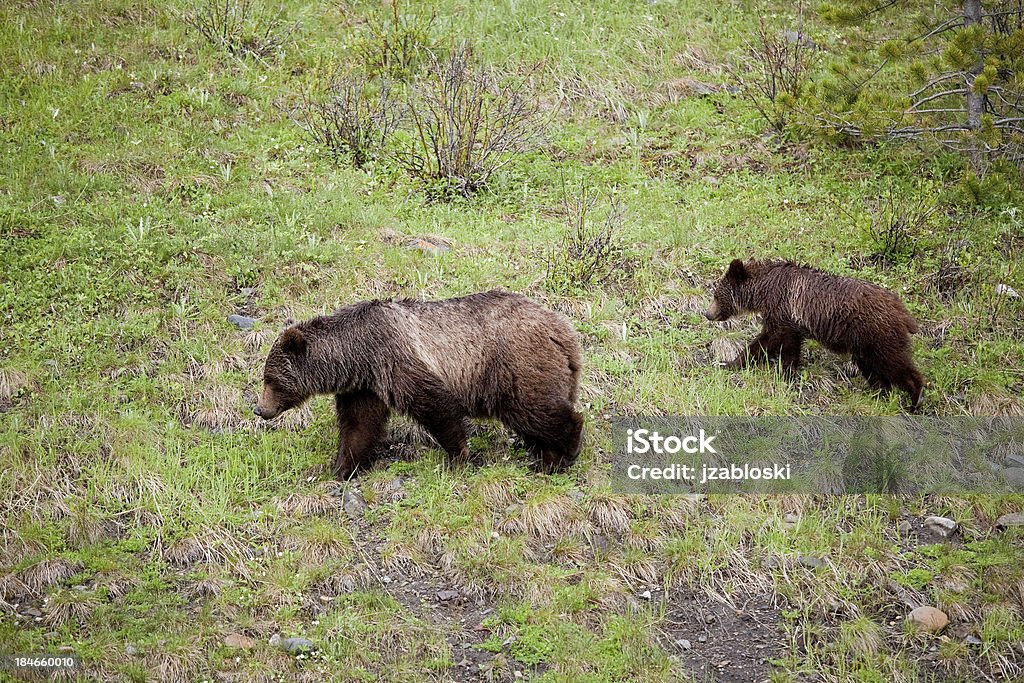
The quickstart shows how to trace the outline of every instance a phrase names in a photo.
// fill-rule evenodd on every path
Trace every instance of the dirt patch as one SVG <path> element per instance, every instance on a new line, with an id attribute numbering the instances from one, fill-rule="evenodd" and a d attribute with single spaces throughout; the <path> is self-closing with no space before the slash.
<path id="1" fill-rule="evenodd" d="M 722 683 L 754 683 L 769 680 L 772 669 L 770 661 L 780 657 L 785 649 L 785 637 L 781 629 L 778 610 L 764 597 L 745 596 L 734 597 L 735 606 L 724 604 L 704 595 L 682 591 L 671 591 L 661 596 L 665 605 L 665 617 L 662 627 L 663 647 L 674 654 L 681 667 L 698 680 Z"/>

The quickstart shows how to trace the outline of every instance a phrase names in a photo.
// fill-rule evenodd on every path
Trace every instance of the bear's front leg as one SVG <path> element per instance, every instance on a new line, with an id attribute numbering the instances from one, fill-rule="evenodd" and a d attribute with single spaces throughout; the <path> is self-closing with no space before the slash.
<path id="1" fill-rule="evenodd" d="M 367 469 L 373 463 L 375 447 L 382 436 L 390 413 L 388 406 L 375 395 L 365 390 L 348 394 L 336 394 L 336 402 L 339 437 L 338 451 L 332 468 L 335 475 L 339 480 L 347 480 L 358 468 Z"/>
<path id="2" fill-rule="evenodd" d="M 785 326 L 766 322 L 762 331 L 737 358 L 725 365 L 732 369 L 739 369 L 751 364 L 776 361 L 780 360 L 784 369 L 788 371 L 795 370 L 799 365 L 801 359 L 803 339 L 799 333 Z"/>

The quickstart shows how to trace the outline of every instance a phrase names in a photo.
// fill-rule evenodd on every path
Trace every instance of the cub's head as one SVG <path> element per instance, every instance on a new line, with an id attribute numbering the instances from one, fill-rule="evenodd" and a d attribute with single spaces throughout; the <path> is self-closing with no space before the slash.
<path id="1" fill-rule="evenodd" d="M 733 317 L 750 311 L 749 282 L 753 271 L 756 267 L 756 263 L 752 261 L 745 262 L 735 258 L 731 263 L 724 276 L 715 286 L 713 293 L 713 302 L 704 316 L 711 321 L 725 321 Z"/>
<path id="2" fill-rule="evenodd" d="M 308 347 L 308 341 L 304 332 L 298 327 L 288 327 L 276 340 L 265 362 L 263 392 L 254 410 L 256 415 L 266 420 L 272 419 L 287 410 L 301 405 L 311 395 L 305 388 L 307 384 L 303 375 Z"/>

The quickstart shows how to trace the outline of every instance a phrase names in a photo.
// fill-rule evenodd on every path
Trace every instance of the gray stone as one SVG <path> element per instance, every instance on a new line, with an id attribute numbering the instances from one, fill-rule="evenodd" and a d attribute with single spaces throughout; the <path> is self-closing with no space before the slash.
<path id="1" fill-rule="evenodd" d="M 996 526 L 999 527 L 1005 528 L 1017 526 L 1024 526 L 1024 512 L 1018 512 L 1014 513 L 1009 513 L 1001 516 L 996 522 Z"/>
<path id="2" fill-rule="evenodd" d="M 29 607 L 23 611 L 23 614 L 29 617 L 40 617 L 43 615 L 41 611 L 33 607 Z"/>
<path id="3" fill-rule="evenodd" d="M 905 519 L 901 519 L 898 524 L 898 530 L 901 535 L 905 536 L 909 535 L 912 530 L 912 526 L 909 521 Z"/>
<path id="4" fill-rule="evenodd" d="M 301 637 L 280 638 L 278 635 L 276 644 L 271 638 L 271 644 L 283 650 L 292 654 L 298 654 L 311 651 L 316 648 L 314 643 L 308 639 Z"/>
<path id="5" fill-rule="evenodd" d="M 965 644 L 974 646 L 983 644 L 981 640 L 975 636 L 969 634 L 964 640 Z"/>
<path id="6" fill-rule="evenodd" d="M 1002 470 L 1001 474 L 1008 484 L 1015 488 L 1024 488 L 1024 467 L 1009 467 Z"/>
<path id="7" fill-rule="evenodd" d="M 237 314 L 232 314 L 227 317 L 227 321 L 240 329 L 245 330 L 252 329 L 256 323 L 256 319 L 254 318 Z"/>
<path id="8" fill-rule="evenodd" d="M 956 531 L 957 527 L 957 523 L 953 520 L 948 518 L 936 516 L 929 516 L 924 521 L 925 526 L 934 532 L 939 534 L 944 537 L 948 537 Z"/>
<path id="9" fill-rule="evenodd" d="M 343 494 L 343 509 L 348 516 L 355 519 L 361 516 L 365 511 L 367 507 L 364 497 L 358 489 L 350 489 Z"/>
<path id="10" fill-rule="evenodd" d="M 456 600 L 461 596 L 460 592 L 456 590 L 442 590 L 437 592 L 437 597 L 439 601 L 446 602 Z"/>
<path id="11" fill-rule="evenodd" d="M 824 560 L 818 557 L 811 555 L 800 555 L 797 559 L 797 561 L 800 565 L 811 568 L 819 568 L 825 566 L 826 564 Z"/>
<path id="12" fill-rule="evenodd" d="M 652 594 L 650 590 L 646 590 L 639 594 L 639 597 L 645 600 L 649 600 L 652 598 Z"/>
<path id="13" fill-rule="evenodd" d="M 138 654 L 139 650 L 137 646 L 131 643 L 130 643 L 125 646 L 125 654 L 129 656 L 134 656 Z"/>
<path id="14" fill-rule="evenodd" d="M 1001 283 L 996 286 L 995 290 L 996 296 L 1006 296 L 1010 298 L 1021 298 L 1021 296 L 1012 286 Z"/>
<path id="15" fill-rule="evenodd" d="M 682 650 L 690 650 L 692 646 L 689 640 L 685 639 L 680 639 L 675 642 Z"/>

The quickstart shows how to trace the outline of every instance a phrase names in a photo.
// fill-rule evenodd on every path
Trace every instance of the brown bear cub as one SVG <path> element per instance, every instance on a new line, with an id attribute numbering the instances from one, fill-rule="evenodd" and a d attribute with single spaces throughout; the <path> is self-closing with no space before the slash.
<path id="1" fill-rule="evenodd" d="M 759 313 L 763 319 L 762 331 L 739 356 L 726 365 L 734 369 L 759 361 L 780 362 L 784 369 L 793 370 L 800 364 L 803 341 L 810 337 L 835 353 L 849 353 L 865 378 L 876 389 L 900 388 L 910 395 L 912 411 L 920 409 L 924 379 L 913 363 L 910 334 L 918 332 L 917 323 L 894 293 L 867 281 L 839 276 L 785 261 L 736 260 L 732 261 L 724 277 L 715 287 L 712 305 L 705 315 L 711 321 L 724 321 L 741 313 Z"/>
<path id="2" fill-rule="evenodd" d="M 575 410 L 582 361 L 575 330 L 566 318 L 518 294 L 496 290 L 442 301 L 396 300 L 365 301 L 287 328 L 275 342 L 265 363 L 263 392 L 254 412 L 266 421 L 318 394 L 335 394 L 340 440 L 332 471 L 340 479 L 348 479 L 358 468 L 367 469 L 375 458 L 374 450 L 392 410 L 420 422 L 455 463 L 468 459 L 466 417 L 497 418 L 519 435 L 539 459 L 539 469 L 550 472 L 569 466 L 580 452 L 583 419 Z"/>

